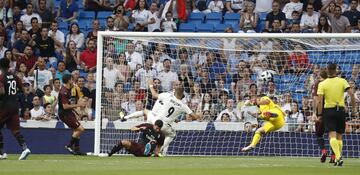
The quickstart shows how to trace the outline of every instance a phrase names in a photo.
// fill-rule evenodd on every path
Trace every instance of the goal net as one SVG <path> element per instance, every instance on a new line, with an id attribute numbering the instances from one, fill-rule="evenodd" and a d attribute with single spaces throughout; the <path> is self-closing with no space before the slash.
<path id="1" fill-rule="evenodd" d="M 337 63 L 339 76 L 346 78 L 356 91 L 357 102 L 359 102 L 360 94 L 357 88 L 359 84 L 360 44 L 360 35 L 356 34 L 280 34 L 246 34 L 192 33 L 138 33 L 116 32 L 99 32 L 98 41 L 95 135 L 95 154 L 107 152 L 122 139 L 137 140 L 139 135 L 130 131 L 131 127 L 146 121 L 146 115 L 131 119 L 125 122 L 120 121 L 119 117 L 147 109 L 151 110 L 154 100 L 148 89 L 147 80 L 153 79 L 156 87 L 163 92 L 173 92 L 173 82 L 180 80 L 185 88 L 185 97 L 181 100 L 186 103 L 192 111 L 201 117 L 196 121 L 184 114 L 179 116 L 179 122 L 171 124 L 178 131 L 175 139 L 170 145 L 167 154 L 172 155 L 260 155 L 283 156 L 318 156 L 320 152 L 315 133 L 314 101 L 316 93 L 316 86 L 321 71 L 329 63 Z M 285 126 L 278 131 L 264 136 L 255 150 L 249 153 L 241 153 L 239 149 L 250 144 L 254 131 L 263 121 L 256 119 L 257 107 L 252 103 L 255 98 L 263 94 L 267 95 L 280 105 L 287 114 Z M 360 157 L 360 118 L 350 116 L 352 110 L 348 110 L 349 114 L 344 142 L 344 157 Z M 324 135 L 326 147 L 329 148 L 327 135 Z M 124 150 L 119 154 L 127 154 Z M 350 100 L 345 96 L 347 103 Z M 270 74 L 270 77 L 262 77 Z"/>

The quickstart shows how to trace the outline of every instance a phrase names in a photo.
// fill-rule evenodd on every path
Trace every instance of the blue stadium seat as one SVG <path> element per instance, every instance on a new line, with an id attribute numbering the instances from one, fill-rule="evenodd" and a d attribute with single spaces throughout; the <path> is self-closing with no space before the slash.
<path id="1" fill-rule="evenodd" d="M 217 24 L 220 24 L 222 21 L 222 13 L 210 13 L 206 15 L 206 23 L 209 24 L 215 24 L 213 25 Z"/>
<path id="2" fill-rule="evenodd" d="M 191 23 L 181 23 L 179 27 L 179 32 L 195 32 L 196 30 L 196 28 L 195 24 Z"/>
<path id="3" fill-rule="evenodd" d="M 79 26 L 81 31 L 83 32 L 87 30 L 88 30 L 89 22 L 88 20 L 79 20 L 78 23 Z"/>
<path id="4" fill-rule="evenodd" d="M 233 27 L 229 24 L 215 24 L 214 27 L 214 31 L 217 33 L 224 33 L 225 29 L 229 27 Z"/>
<path id="5" fill-rule="evenodd" d="M 262 12 L 258 13 L 260 21 L 265 21 L 266 20 L 267 12 Z"/>
<path id="6" fill-rule="evenodd" d="M 134 25 L 131 23 L 129 23 L 128 27 L 128 31 L 133 31 L 134 29 Z"/>
<path id="7" fill-rule="evenodd" d="M 94 19 L 95 17 L 95 12 L 91 11 L 80 11 L 79 14 L 80 12 L 79 18 L 80 20 L 78 21 L 81 21 L 81 19 Z"/>
<path id="8" fill-rule="evenodd" d="M 258 21 L 258 23 L 255 30 L 257 33 L 261 33 L 265 28 L 265 26 L 266 22 L 264 21 Z"/>
<path id="9" fill-rule="evenodd" d="M 97 18 L 100 19 L 105 19 L 113 14 L 111 11 L 101 11 L 99 12 L 98 13 Z"/>
<path id="10" fill-rule="evenodd" d="M 197 24 L 196 27 L 197 32 L 206 32 L 204 33 L 214 32 L 214 25 L 212 24 Z"/>
<path id="11" fill-rule="evenodd" d="M 201 13 L 192 13 L 189 15 L 188 22 L 188 23 L 199 24 L 199 23 L 203 23 L 205 18 L 205 14 Z"/>
<path id="12" fill-rule="evenodd" d="M 58 29 L 62 31 L 68 31 L 68 26 L 69 28 L 68 23 L 64 22 L 59 22 L 58 25 Z"/>
<path id="13" fill-rule="evenodd" d="M 240 19 L 240 14 L 238 13 L 226 13 L 224 16 L 224 21 L 228 21 L 235 20 L 239 21 Z"/>

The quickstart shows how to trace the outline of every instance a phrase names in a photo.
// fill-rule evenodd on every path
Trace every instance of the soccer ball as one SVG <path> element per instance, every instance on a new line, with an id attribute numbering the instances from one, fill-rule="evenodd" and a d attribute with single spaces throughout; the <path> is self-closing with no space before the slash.
<path id="1" fill-rule="evenodd" d="M 260 81 L 267 82 L 272 80 L 273 78 L 273 74 L 269 71 L 265 71 L 261 73 L 259 79 Z"/>

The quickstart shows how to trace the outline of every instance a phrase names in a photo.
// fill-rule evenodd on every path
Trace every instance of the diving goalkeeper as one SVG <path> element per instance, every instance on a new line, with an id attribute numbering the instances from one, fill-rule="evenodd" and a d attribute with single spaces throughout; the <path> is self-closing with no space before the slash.
<path id="1" fill-rule="evenodd" d="M 264 119 L 265 121 L 262 126 L 255 131 L 255 134 L 250 145 L 246 147 L 241 149 L 242 152 L 246 152 L 251 150 L 254 149 L 259 142 L 262 136 L 262 135 L 278 130 L 284 126 L 285 122 L 285 112 L 267 96 L 264 96 L 259 99 L 256 102 L 259 107 L 260 111 L 260 118 Z"/>

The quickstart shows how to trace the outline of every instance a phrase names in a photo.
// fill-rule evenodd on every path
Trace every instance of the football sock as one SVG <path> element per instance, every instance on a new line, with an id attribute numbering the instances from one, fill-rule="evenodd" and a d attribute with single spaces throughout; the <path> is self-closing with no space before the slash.
<path id="1" fill-rule="evenodd" d="M 22 150 L 24 150 L 28 148 L 25 142 L 23 135 L 20 134 L 20 132 L 16 132 L 14 135 L 19 144 L 22 148 Z"/>
<path id="2" fill-rule="evenodd" d="M 124 117 L 126 119 L 136 118 L 140 117 L 144 115 L 144 112 L 142 111 L 137 111 L 135 112 L 130 114 Z"/>
<path id="3" fill-rule="evenodd" d="M 343 140 L 336 140 L 338 141 L 339 149 L 340 156 L 339 157 L 343 156 L 342 155 L 343 144 Z"/>
<path id="4" fill-rule="evenodd" d="M 111 156 L 115 153 L 121 150 L 122 146 L 121 142 L 120 140 L 119 144 L 115 145 L 114 146 L 110 152 L 109 153 L 108 152 L 109 156 Z"/>
<path id="5" fill-rule="evenodd" d="M 323 137 L 317 137 L 317 141 L 319 146 L 321 150 L 325 149 L 325 142 Z"/>
<path id="6" fill-rule="evenodd" d="M 74 147 L 75 152 L 76 151 L 80 151 L 80 138 L 75 138 Z"/>
<path id="7" fill-rule="evenodd" d="M 338 140 L 335 138 L 330 138 L 330 144 L 332 149 L 335 154 L 335 158 L 337 161 L 340 157 L 339 146 Z"/>
<path id="8" fill-rule="evenodd" d="M 77 138 L 72 137 L 68 145 L 66 146 L 71 147 L 75 144 L 75 143 L 77 139 Z"/>
<path id="9" fill-rule="evenodd" d="M 174 137 L 165 137 L 163 146 L 162 147 L 160 152 L 165 155 L 166 154 L 170 144 L 174 139 Z"/>
<path id="10" fill-rule="evenodd" d="M 250 145 L 250 146 L 255 147 L 257 145 L 261 138 L 261 133 L 257 131 L 256 131 L 252 141 Z"/>
<path id="11" fill-rule="evenodd" d="M 3 140 L 3 136 L 1 130 L 0 132 L 0 154 L 2 155 L 4 153 L 3 150 L 3 144 L 4 146 Z"/>

